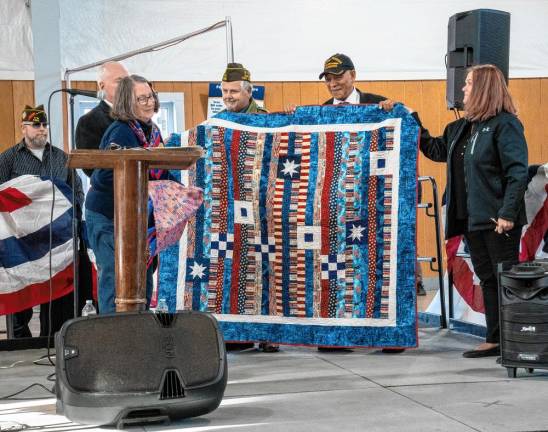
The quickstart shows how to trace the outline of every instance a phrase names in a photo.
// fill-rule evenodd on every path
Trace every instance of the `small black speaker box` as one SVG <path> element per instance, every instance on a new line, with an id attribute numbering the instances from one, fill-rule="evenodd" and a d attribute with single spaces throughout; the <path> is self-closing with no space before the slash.
<path id="1" fill-rule="evenodd" d="M 213 316 L 205 313 L 186 311 L 173 314 L 155 314 L 151 312 L 123 313 L 79 318 L 66 322 L 56 337 L 56 382 L 57 412 L 78 423 L 101 425 L 116 425 L 120 428 L 128 424 L 171 420 L 202 415 L 212 411 L 218 407 L 222 399 L 227 381 L 227 365 L 224 344 L 217 322 Z"/>
<path id="2" fill-rule="evenodd" d="M 487 9 L 479 9 L 455 14 L 449 18 L 448 29 L 447 70 L 446 95 L 448 108 L 463 109 L 463 94 L 462 89 L 465 82 L 467 68 L 474 65 L 483 64 L 493 64 L 500 69 L 508 82 L 510 30 L 510 14 L 502 11 Z"/>
<path id="3" fill-rule="evenodd" d="M 507 368 L 509 377 L 516 377 L 516 368 L 521 367 L 531 372 L 536 368 L 543 369 L 548 369 L 548 263 L 532 262 L 516 265 L 508 270 L 499 269 L 499 286 L 501 353 L 501 364 Z"/>

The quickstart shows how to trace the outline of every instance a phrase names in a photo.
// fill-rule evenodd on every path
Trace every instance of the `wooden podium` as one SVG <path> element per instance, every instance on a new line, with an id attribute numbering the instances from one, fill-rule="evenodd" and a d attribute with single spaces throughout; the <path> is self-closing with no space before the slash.
<path id="1" fill-rule="evenodd" d="M 74 150 L 69 153 L 67 165 L 71 168 L 100 168 L 113 170 L 114 186 L 114 216 L 116 312 L 144 310 L 146 303 L 146 278 L 147 246 L 146 242 L 147 230 L 148 172 L 151 168 L 174 169 L 189 169 L 202 155 L 202 148 L 197 146 L 193 147 L 146 149 L 142 148 L 113 150 Z"/>

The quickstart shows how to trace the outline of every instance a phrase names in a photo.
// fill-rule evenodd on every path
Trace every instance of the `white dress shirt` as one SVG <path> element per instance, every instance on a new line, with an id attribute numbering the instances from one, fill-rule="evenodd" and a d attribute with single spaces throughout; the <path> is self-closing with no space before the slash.
<path id="1" fill-rule="evenodd" d="M 353 89 L 349 96 L 344 100 L 339 100 L 335 98 L 334 99 L 333 104 L 336 105 L 345 102 L 345 103 L 354 104 L 359 104 L 360 102 L 360 96 L 355 87 Z"/>

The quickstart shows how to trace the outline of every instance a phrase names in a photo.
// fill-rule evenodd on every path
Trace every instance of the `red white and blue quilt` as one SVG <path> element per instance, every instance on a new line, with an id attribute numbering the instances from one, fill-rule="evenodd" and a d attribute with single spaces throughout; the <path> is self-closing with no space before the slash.
<path id="1" fill-rule="evenodd" d="M 178 245 L 163 253 L 161 259 L 159 295 L 168 299 L 171 309 L 190 309 L 215 313 L 227 341 L 268 341 L 276 343 L 333 346 L 412 347 L 417 345 L 415 280 L 416 238 L 416 170 L 419 127 L 403 106 L 398 105 L 388 113 L 375 106 L 348 105 L 344 106 L 308 106 L 298 108 L 294 114 L 247 114 L 221 113 L 192 130 L 189 143 L 203 147 L 205 155 L 188 174 L 188 184 L 204 189 L 204 202 Z"/>

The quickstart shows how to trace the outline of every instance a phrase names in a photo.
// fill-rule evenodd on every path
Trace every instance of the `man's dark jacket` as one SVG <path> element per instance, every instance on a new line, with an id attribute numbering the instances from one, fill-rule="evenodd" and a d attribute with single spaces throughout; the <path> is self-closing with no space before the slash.
<path id="1" fill-rule="evenodd" d="M 360 97 L 360 104 L 376 104 L 382 101 L 387 99 L 387 98 L 379 95 L 368 93 L 364 93 L 362 92 L 358 89 L 356 89 Z M 323 103 L 323 105 L 328 105 L 333 104 L 335 98 L 331 98 Z"/>
<path id="2" fill-rule="evenodd" d="M 77 149 L 99 149 L 99 147 L 103 134 L 114 121 L 110 114 L 111 109 L 105 101 L 101 101 L 94 109 L 82 116 L 78 122 L 75 135 L 75 143 Z M 89 178 L 93 172 L 93 169 L 84 169 L 84 171 Z"/>

